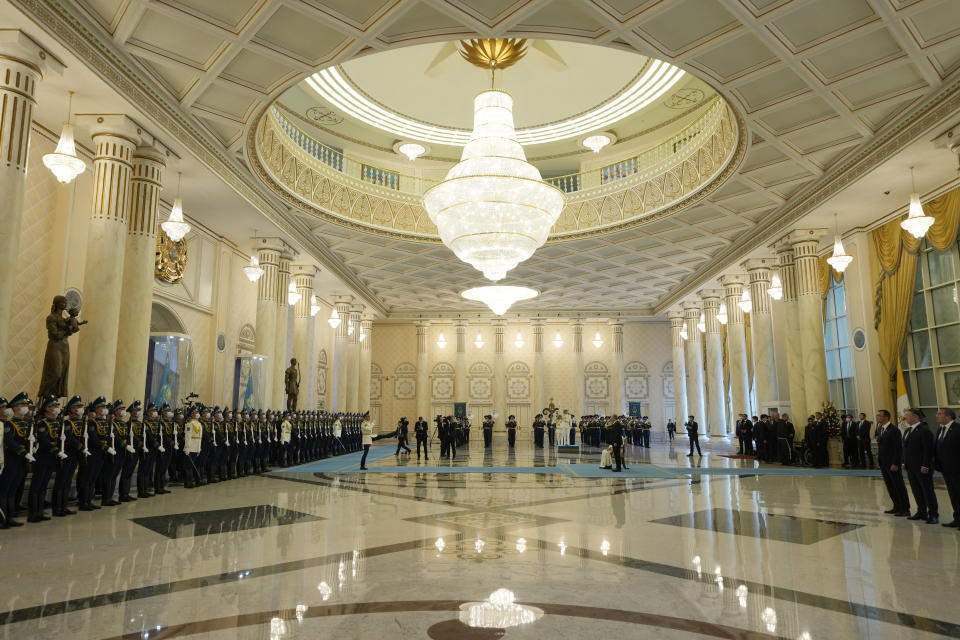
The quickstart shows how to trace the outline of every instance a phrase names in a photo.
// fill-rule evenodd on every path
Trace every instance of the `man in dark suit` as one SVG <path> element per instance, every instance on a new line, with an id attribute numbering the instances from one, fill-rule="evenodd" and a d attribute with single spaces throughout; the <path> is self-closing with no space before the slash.
<path id="1" fill-rule="evenodd" d="M 860 466 L 858 456 L 858 442 L 857 438 L 858 428 L 858 423 L 853 422 L 853 417 L 846 413 L 843 417 L 843 421 L 841 429 L 841 434 L 843 449 L 843 467 L 848 469 L 851 465 L 856 467 Z"/>
<path id="2" fill-rule="evenodd" d="M 792 464 L 792 456 L 793 442 L 795 435 L 795 430 L 793 424 L 788 420 L 789 416 L 786 413 L 782 418 L 779 413 L 775 411 L 771 415 L 777 440 L 780 464 L 788 465 Z"/>
<path id="3" fill-rule="evenodd" d="M 866 419 L 866 414 L 860 412 L 857 435 L 857 446 L 858 448 L 857 457 L 859 464 L 865 468 L 874 468 L 874 460 L 870 435 L 871 426 L 871 422 Z"/>
<path id="4" fill-rule="evenodd" d="M 686 427 L 690 444 L 690 449 L 687 457 L 692 457 L 695 445 L 699 456 L 702 457 L 702 454 L 699 443 L 698 424 L 694 419 L 694 415 L 690 415 L 684 426 Z"/>
<path id="5" fill-rule="evenodd" d="M 880 410 L 876 415 L 878 446 L 878 460 L 881 472 L 889 495 L 893 503 L 893 507 L 884 513 L 899 516 L 910 516 L 910 503 L 901 470 L 901 465 L 903 458 L 903 438 L 898 427 L 890 423 L 890 413 L 886 410 Z"/>
<path id="6" fill-rule="evenodd" d="M 909 408 L 905 413 L 904 418 L 908 426 L 908 430 L 904 438 L 903 468 L 907 471 L 913 495 L 917 505 L 917 512 L 907 519 L 914 520 L 924 520 L 930 524 L 939 524 L 937 499 L 934 491 L 933 482 L 935 451 L 935 441 L 932 433 L 925 422 L 921 421 L 921 411 Z"/>
<path id="7" fill-rule="evenodd" d="M 956 422 L 956 412 L 949 408 L 940 408 L 935 416 L 939 426 L 936 438 L 935 455 L 935 461 L 936 469 L 942 473 L 945 481 L 953 512 L 953 519 L 942 526 L 953 528 L 960 528 L 960 426 Z"/>

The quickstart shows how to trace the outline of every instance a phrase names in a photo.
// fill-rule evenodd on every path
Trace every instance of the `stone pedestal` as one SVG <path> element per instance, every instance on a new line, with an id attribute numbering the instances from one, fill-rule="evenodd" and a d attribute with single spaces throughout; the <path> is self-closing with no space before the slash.
<path id="1" fill-rule="evenodd" d="M 693 415 L 698 424 L 705 425 L 708 419 L 706 415 L 703 358 L 703 349 L 701 339 L 701 333 L 697 325 L 701 312 L 700 305 L 695 302 L 684 302 L 683 309 L 688 338 L 685 342 L 684 349 L 686 368 L 687 410 L 688 415 Z M 678 431 L 682 426 L 683 422 L 678 425 Z M 684 416 L 684 422 L 688 419 Z"/>
<path id="2" fill-rule="evenodd" d="M 90 322 L 79 335 L 77 391 L 83 398 L 113 397 L 121 308 L 125 303 L 122 296 L 129 196 L 133 154 L 136 147 L 136 127 L 123 116 L 104 116 L 101 128 L 94 131 L 93 140 L 95 147 L 93 198 L 89 223 L 83 285 L 83 318 Z M 135 395 L 142 398 L 142 387 Z M 124 398 L 128 402 L 134 398 Z"/>
<path id="3" fill-rule="evenodd" d="M 135 150 L 130 185 L 130 205 L 128 216 L 121 299 L 123 303 L 117 340 L 116 372 L 114 386 L 114 396 L 129 402 L 145 399 L 152 303 L 158 227 L 158 208 L 165 167 L 165 152 L 152 146 Z"/>
<path id="4" fill-rule="evenodd" d="M 684 339 L 681 334 L 684 327 L 684 315 L 682 310 L 672 311 L 668 314 L 671 326 L 672 363 L 673 369 L 674 409 L 673 419 L 679 430 L 686 420 L 687 412 L 687 396 L 684 351 Z M 665 416 L 666 421 L 670 416 Z"/>

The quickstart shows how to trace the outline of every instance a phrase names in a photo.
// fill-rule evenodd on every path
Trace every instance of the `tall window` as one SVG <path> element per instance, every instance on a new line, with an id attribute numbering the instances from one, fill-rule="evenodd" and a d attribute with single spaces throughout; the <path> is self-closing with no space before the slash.
<path id="1" fill-rule="evenodd" d="M 842 413 L 846 412 L 856 415 L 856 399 L 852 356 L 849 340 L 848 322 L 843 281 L 837 282 L 831 272 L 831 281 L 826 300 L 826 311 L 824 329 L 824 337 L 827 375 L 830 399 L 834 406 Z"/>
<path id="2" fill-rule="evenodd" d="M 960 268 L 957 243 L 942 252 L 933 250 L 925 240 L 919 258 L 907 332 L 901 354 L 901 363 L 911 405 L 924 408 L 928 418 L 933 416 L 937 406 L 960 404 L 960 308 L 957 291 Z"/>

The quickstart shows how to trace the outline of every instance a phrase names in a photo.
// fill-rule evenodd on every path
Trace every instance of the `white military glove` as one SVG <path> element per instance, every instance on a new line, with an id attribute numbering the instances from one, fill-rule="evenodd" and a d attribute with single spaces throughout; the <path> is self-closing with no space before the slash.
<path id="1" fill-rule="evenodd" d="M 128 452 L 132 453 L 136 453 L 136 449 L 130 444 L 127 444 L 125 448 Z"/>
<path id="2" fill-rule="evenodd" d="M 31 462 L 35 462 L 35 457 L 29 452 L 28 451 L 25 457 L 27 461 Z"/>
<path id="3" fill-rule="evenodd" d="M 116 455 L 116 450 L 111 446 L 112 447 L 108 447 L 107 452 L 108 454 L 112 455 Z"/>
<path id="4" fill-rule="evenodd" d="M 61 459 L 65 459 L 69 456 L 62 451 L 60 451 L 59 453 L 58 451 L 58 457 Z"/>
<path id="5" fill-rule="evenodd" d="M 90 451 L 86 448 L 85 447 L 82 451 L 83 454 L 87 456 L 91 455 L 90 454 Z"/>
<path id="6" fill-rule="evenodd" d="M 166 451 L 164 447 L 160 446 L 158 449 L 159 452 L 164 453 Z"/>

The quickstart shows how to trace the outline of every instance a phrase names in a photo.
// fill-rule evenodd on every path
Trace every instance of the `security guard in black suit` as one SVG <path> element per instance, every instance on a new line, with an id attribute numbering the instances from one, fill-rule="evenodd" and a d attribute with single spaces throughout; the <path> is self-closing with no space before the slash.
<path id="1" fill-rule="evenodd" d="M 613 471 L 618 472 L 622 472 L 623 460 L 622 449 L 623 437 L 623 424 L 614 418 L 610 420 L 606 427 L 606 440 L 612 447 L 612 452 L 616 466 Z"/>
<path id="2" fill-rule="evenodd" d="M 907 409 L 904 416 L 908 429 L 904 439 L 904 448 L 903 467 L 907 472 L 917 509 L 916 513 L 907 519 L 914 520 L 924 520 L 929 524 L 939 524 L 938 511 L 938 504 L 933 485 L 933 479 L 935 456 L 935 439 L 927 425 L 921 418 L 922 413 L 916 409 Z"/>
<path id="3" fill-rule="evenodd" d="M 429 460 L 428 451 L 428 423 L 424 420 L 422 416 L 419 416 L 414 426 L 414 431 L 416 442 L 418 461 L 420 458 L 421 446 L 423 450 L 425 460 Z"/>
<path id="4" fill-rule="evenodd" d="M 943 526 L 951 528 L 960 528 L 960 424 L 956 424 L 956 414 L 954 410 L 949 408 L 940 408 L 937 413 L 938 428 L 935 451 L 936 469 L 942 473 L 951 503 L 954 518 Z"/>
<path id="5" fill-rule="evenodd" d="M 695 446 L 699 456 L 702 457 L 699 441 L 698 424 L 694 419 L 694 415 L 690 415 L 687 422 L 684 425 L 686 428 L 689 440 L 690 448 L 687 457 L 692 457 Z"/>
<path id="6" fill-rule="evenodd" d="M 910 502 L 902 474 L 903 448 L 903 437 L 899 428 L 890 422 L 890 413 L 886 410 L 881 410 L 876 414 L 878 447 L 878 460 L 881 472 L 889 495 L 893 503 L 893 507 L 884 512 L 896 516 L 910 516 Z"/>

